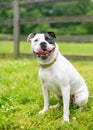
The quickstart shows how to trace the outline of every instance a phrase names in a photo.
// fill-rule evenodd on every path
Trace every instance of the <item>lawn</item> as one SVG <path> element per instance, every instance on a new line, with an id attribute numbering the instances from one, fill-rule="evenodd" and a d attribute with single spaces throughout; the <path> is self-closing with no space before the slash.
<path id="1" fill-rule="evenodd" d="M 84 78 L 86 82 L 90 92 L 89 101 L 87 105 L 81 113 L 75 106 L 70 106 L 70 123 L 66 123 L 62 124 L 62 117 L 63 113 L 62 111 L 63 107 L 61 102 L 60 105 L 57 109 L 52 109 L 46 112 L 45 114 L 41 115 L 38 114 L 38 111 L 42 109 L 43 105 L 43 97 L 41 89 L 41 84 L 39 80 L 38 73 L 38 65 L 36 60 L 34 59 L 14 59 L 11 58 L 7 59 L 0 59 L 0 130 L 62 130 L 93 130 L 93 77 L 93 61 L 77 61 L 79 62 L 71 61 Z M 62 54 L 66 54 L 87 55 L 93 55 L 93 44 L 91 43 L 80 43 L 76 44 L 72 43 L 67 44 L 65 43 L 59 43 L 59 47 Z M 4 41 L 0 41 L 0 53 L 4 52 L 9 53 L 13 52 L 13 42 Z M 25 42 L 21 42 L 20 45 L 20 52 L 23 53 L 31 53 L 30 44 L 30 43 Z M 55 104 L 58 102 L 53 94 L 51 94 L 50 101 L 51 104 Z"/>
<path id="2" fill-rule="evenodd" d="M 63 113 L 62 111 L 63 107 L 61 102 L 60 105 L 57 109 L 52 109 L 46 112 L 45 114 L 41 115 L 38 114 L 38 111 L 42 109 L 43 105 L 43 97 L 41 89 L 41 84 L 38 77 L 38 65 L 36 60 L 34 59 L 15 59 L 17 60 L 11 59 L 0 59 L 0 130 L 93 130 L 93 61 L 80 61 L 76 62 L 74 61 L 72 62 L 74 65 L 84 78 L 86 82 L 90 92 L 89 101 L 85 108 L 84 108 L 81 113 L 75 106 L 70 106 L 70 123 L 63 123 L 62 125 L 62 117 Z M 51 94 L 50 101 L 51 104 L 56 104 L 56 99 L 53 94 Z"/>
<path id="3" fill-rule="evenodd" d="M 62 53 L 63 54 L 67 54 L 82 55 L 93 55 L 93 43 L 67 43 L 69 44 L 65 43 L 60 43 L 58 44 L 60 49 L 60 50 Z M 13 42 L 11 41 L 0 41 L 0 53 L 5 53 L 3 52 L 8 53 L 12 53 L 14 49 L 13 46 Z M 30 44 L 31 43 L 24 42 L 20 42 L 20 53 L 31 53 Z"/>

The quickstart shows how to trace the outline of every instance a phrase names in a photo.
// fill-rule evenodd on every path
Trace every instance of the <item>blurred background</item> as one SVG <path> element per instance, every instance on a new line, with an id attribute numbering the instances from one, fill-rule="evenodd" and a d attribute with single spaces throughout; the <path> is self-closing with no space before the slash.
<path id="1" fill-rule="evenodd" d="M 29 33 L 34 33 L 32 32 L 39 33 L 43 33 L 48 31 L 52 31 L 56 33 L 57 37 L 57 41 L 62 42 L 75 42 L 79 43 L 81 42 L 86 43 L 93 42 L 93 1 L 91 0 L 37 0 L 39 1 L 33 0 L 26 0 L 28 1 L 20 0 L 0 0 L 0 39 L 1 47 L 0 52 L 14 52 L 14 56 L 19 54 L 21 50 L 24 54 L 25 52 L 27 53 L 31 51 L 27 49 L 29 48 L 28 47 L 21 45 L 21 41 L 25 41 L 26 43 L 26 37 L 27 37 Z M 11 45 L 10 49 L 6 51 L 4 41 L 8 41 L 7 40 L 11 41 L 15 41 L 13 46 Z M 85 45 L 87 49 L 92 47 L 87 45 Z M 92 50 L 88 51 L 89 52 Z"/>
<path id="2" fill-rule="evenodd" d="M 61 16 L 74 16 L 85 15 L 90 16 L 88 15 L 93 15 L 93 2 L 90 0 L 75 0 L 71 2 L 55 2 L 55 1 L 51 3 L 50 2 L 44 3 L 45 2 L 40 2 L 40 5 L 38 0 L 38 4 L 30 4 L 23 6 L 20 7 L 20 18 L 30 19 L 35 18 L 39 18 Z M 93 23 L 88 23 L 90 22 L 85 23 L 84 21 L 80 23 L 78 22 L 74 23 L 62 23 L 64 22 L 56 23 L 46 23 L 46 21 L 41 21 L 41 24 L 36 24 L 36 22 L 31 23 L 23 25 L 20 25 L 20 34 L 25 35 L 30 32 L 45 32 L 49 30 L 51 30 L 55 32 L 55 33 L 59 35 L 63 35 L 74 34 L 74 35 L 79 34 L 93 34 Z M 0 21 L 6 20 L 8 19 L 12 19 L 13 17 L 13 9 L 11 8 L 1 8 L 0 11 Z M 11 34 L 13 33 L 13 26 L 9 25 L 7 26 L 1 26 L 0 29 L 0 33 Z M 8 2 L 11 4 L 12 1 L 13 3 L 13 0 L 0 0 L 0 2 Z M 23 0 L 19 0 L 21 1 Z"/>

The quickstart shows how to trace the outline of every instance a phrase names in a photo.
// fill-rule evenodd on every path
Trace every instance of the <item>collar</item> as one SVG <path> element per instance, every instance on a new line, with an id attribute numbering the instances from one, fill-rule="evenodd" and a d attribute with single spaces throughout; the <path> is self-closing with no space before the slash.
<path id="1" fill-rule="evenodd" d="M 44 69 L 45 69 L 49 67 L 54 64 L 57 59 L 58 53 L 57 51 L 57 54 L 54 60 L 49 64 L 40 64 L 40 67 Z"/>

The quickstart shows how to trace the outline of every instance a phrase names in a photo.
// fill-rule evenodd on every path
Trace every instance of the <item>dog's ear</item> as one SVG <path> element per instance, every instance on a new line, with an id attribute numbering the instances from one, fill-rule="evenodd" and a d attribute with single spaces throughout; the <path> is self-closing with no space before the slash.
<path id="1" fill-rule="evenodd" d="M 33 33 L 29 34 L 27 38 L 27 42 L 33 40 L 31 39 L 35 37 L 34 36 L 36 35 L 36 33 Z"/>
<path id="2" fill-rule="evenodd" d="M 47 32 L 51 37 L 56 38 L 56 36 L 54 32 Z"/>

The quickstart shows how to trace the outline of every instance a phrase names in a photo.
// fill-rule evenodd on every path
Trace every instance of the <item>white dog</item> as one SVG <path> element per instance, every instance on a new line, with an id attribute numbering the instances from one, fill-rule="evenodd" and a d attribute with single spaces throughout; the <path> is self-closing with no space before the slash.
<path id="1" fill-rule="evenodd" d="M 34 34 L 36 33 L 29 34 L 28 38 L 27 39 L 31 41 L 32 44 L 31 45 L 33 52 L 36 57 L 38 61 L 40 66 L 39 75 L 40 78 L 42 83 L 42 87 L 44 99 L 44 108 L 38 113 L 43 113 L 49 109 L 49 91 L 50 91 L 54 92 L 57 98 L 58 99 L 63 98 L 63 120 L 69 122 L 69 109 L 70 99 L 71 95 L 74 95 L 75 104 L 77 104 L 81 109 L 88 101 L 88 90 L 86 85 L 82 77 L 81 76 L 73 66 L 65 57 L 61 55 L 58 49 L 58 47 L 54 40 L 56 37 L 54 33 L 52 32 L 48 32 L 44 34 Z M 53 106 L 56 107 L 57 105 Z"/>

